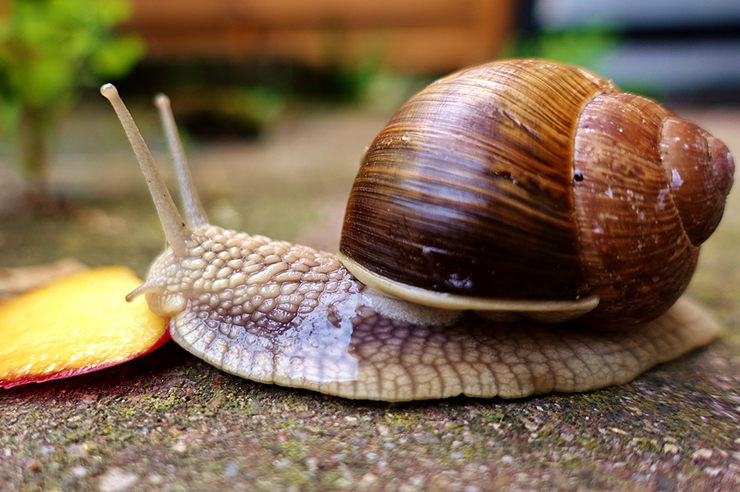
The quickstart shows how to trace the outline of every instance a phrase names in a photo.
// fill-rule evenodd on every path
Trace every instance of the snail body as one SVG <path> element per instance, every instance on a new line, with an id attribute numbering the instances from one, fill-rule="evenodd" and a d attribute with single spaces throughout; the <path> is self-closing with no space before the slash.
<path id="1" fill-rule="evenodd" d="M 366 151 L 348 203 L 339 255 L 209 225 L 193 189 L 165 97 L 158 100 L 179 176 L 187 222 L 180 216 L 130 115 L 110 84 L 100 89 L 117 110 L 146 177 L 170 247 L 153 263 L 146 281 L 127 298 L 144 293 L 153 312 L 170 318 L 172 339 L 191 352 L 225 371 L 258 381 L 305 388 L 351 398 L 398 400 L 438 398 L 458 395 L 516 397 L 552 391 L 582 391 L 628 381 L 650 367 L 712 340 L 720 328 L 704 309 L 681 296 L 695 267 L 699 244 L 717 227 L 732 180 L 733 161 L 723 143 L 651 101 L 618 91 L 611 83 L 581 69 L 539 60 L 516 60 L 473 67 L 437 81 L 404 105 Z M 677 153 L 686 147 L 697 160 L 689 163 Z"/>

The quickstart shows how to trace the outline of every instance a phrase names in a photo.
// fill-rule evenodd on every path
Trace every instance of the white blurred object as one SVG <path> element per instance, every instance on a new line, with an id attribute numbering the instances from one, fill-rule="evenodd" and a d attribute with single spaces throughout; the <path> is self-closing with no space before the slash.
<path id="1" fill-rule="evenodd" d="M 642 28 L 658 28 L 727 26 L 740 23 L 740 1 L 736 0 L 560 0 L 536 0 L 534 6 L 534 20 L 542 27 L 563 28 L 596 24 L 619 27 Z"/>
<path id="2" fill-rule="evenodd" d="M 566 31 L 570 29 L 601 29 L 627 33 L 619 43 L 589 64 L 589 68 L 613 80 L 619 85 L 658 91 L 662 93 L 693 93 L 710 99 L 721 92 L 720 98 L 740 92 L 740 0 L 534 0 L 532 17 L 536 25 L 545 30 Z"/>
<path id="3" fill-rule="evenodd" d="M 648 88 L 656 88 L 662 91 L 682 93 L 693 92 L 723 88 L 727 89 L 740 86 L 740 39 L 731 42 L 719 41 L 686 41 L 642 43 L 623 43 L 594 62 L 592 67 L 595 71 L 613 79 L 618 85 L 630 84 Z"/>

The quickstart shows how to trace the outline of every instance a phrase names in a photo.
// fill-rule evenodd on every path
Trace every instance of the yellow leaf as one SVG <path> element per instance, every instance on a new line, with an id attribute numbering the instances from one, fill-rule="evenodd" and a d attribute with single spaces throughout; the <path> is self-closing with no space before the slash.
<path id="1" fill-rule="evenodd" d="M 0 387 L 9 387 L 21 384 L 59 378 L 101 369 L 144 355 L 169 339 L 164 319 L 151 312 L 142 296 L 129 303 L 125 302 L 125 295 L 142 283 L 130 269 L 123 267 L 105 267 L 92 269 L 65 278 L 0 305 Z"/>

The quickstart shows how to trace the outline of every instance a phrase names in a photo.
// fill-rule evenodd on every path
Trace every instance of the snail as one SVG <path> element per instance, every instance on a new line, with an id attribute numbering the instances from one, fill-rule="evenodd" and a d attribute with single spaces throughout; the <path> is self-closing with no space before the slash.
<path id="1" fill-rule="evenodd" d="M 257 381 L 307 389 L 348 398 L 396 401 L 464 396 L 513 398 L 549 392 L 579 392 L 627 382 L 649 368 L 712 341 L 720 327 L 705 309 L 682 295 L 695 268 L 700 245 L 718 225 L 733 180 L 734 162 L 725 144 L 649 99 L 620 91 L 611 82 L 581 68 L 543 60 L 513 60 L 488 63 L 456 72 L 429 85 L 403 105 L 366 151 L 348 201 L 338 255 L 210 225 L 192 185 L 167 97 L 156 98 L 178 176 L 186 221 L 181 217 L 130 114 L 110 83 L 100 88 L 119 116 L 148 183 L 169 247 L 155 260 L 144 283 L 126 298 L 143 294 L 154 313 L 169 317 L 171 337 L 186 350 L 224 371 Z"/>

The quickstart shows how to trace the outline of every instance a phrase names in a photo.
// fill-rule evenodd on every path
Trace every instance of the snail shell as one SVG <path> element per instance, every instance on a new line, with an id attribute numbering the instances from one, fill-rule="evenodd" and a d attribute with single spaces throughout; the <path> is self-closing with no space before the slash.
<path id="1" fill-rule="evenodd" d="M 437 294 L 417 297 L 416 301 L 443 306 L 450 299 L 479 298 L 505 305 L 506 301 L 530 302 L 531 308 L 563 310 L 557 301 L 582 301 L 586 312 L 595 299 L 599 305 L 586 319 L 614 325 L 631 324 L 655 318 L 673 304 L 686 287 L 696 264 L 700 245 L 718 225 L 733 178 L 733 160 L 723 143 L 649 99 L 619 91 L 611 82 L 580 68 L 539 60 L 518 60 L 480 65 L 443 78 L 416 95 L 401 108 L 368 148 L 350 194 L 340 245 L 346 267 L 365 282 L 403 297 L 408 285 Z M 375 283 L 373 274 L 387 280 Z"/>
<path id="2" fill-rule="evenodd" d="M 535 60 L 485 64 L 444 78 L 408 101 L 368 149 L 348 203 L 340 255 L 210 225 L 194 191 L 166 98 L 157 98 L 178 174 L 186 221 L 180 216 L 127 109 L 111 85 L 100 88 L 120 117 L 144 174 L 170 246 L 154 261 L 145 282 L 127 297 L 144 294 L 153 311 L 169 318 L 172 338 L 188 351 L 227 372 L 258 381 L 311 389 L 344 397 L 395 401 L 447 397 L 456 395 L 518 397 L 553 391 L 574 392 L 625 382 L 654 365 L 711 341 L 720 328 L 703 308 L 680 296 L 696 263 L 699 243 L 715 228 L 732 181 L 733 160 L 722 143 L 649 100 L 620 92 L 609 82 L 579 68 Z M 587 313 L 580 322 L 550 324 L 527 319 L 494 323 L 488 311 L 524 314 L 553 321 Z M 617 324 L 622 330 L 591 330 Z"/>

